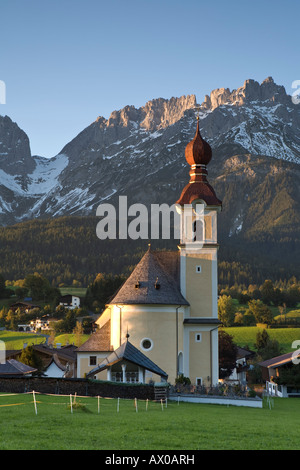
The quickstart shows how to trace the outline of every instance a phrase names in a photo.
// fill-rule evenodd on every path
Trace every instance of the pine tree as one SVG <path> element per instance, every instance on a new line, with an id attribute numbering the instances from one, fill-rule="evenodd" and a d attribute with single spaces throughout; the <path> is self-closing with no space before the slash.
<path id="1" fill-rule="evenodd" d="M 39 356 L 34 349 L 35 348 L 31 345 L 32 346 L 28 346 L 22 350 L 22 352 L 18 360 L 22 363 L 37 369 L 38 371 L 39 376 L 42 372 L 43 370 L 43 363 Z"/>

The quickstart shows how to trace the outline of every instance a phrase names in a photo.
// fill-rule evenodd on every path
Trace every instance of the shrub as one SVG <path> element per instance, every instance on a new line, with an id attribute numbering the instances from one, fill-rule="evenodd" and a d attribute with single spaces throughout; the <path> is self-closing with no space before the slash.
<path id="1" fill-rule="evenodd" d="M 189 377 L 186 377 L 182 375 L 184 374 L 180 374 L 179 377 L 176 378 L 175 381 L 176 384 L 189 385 L 191 384 L 191 381 Z"/>

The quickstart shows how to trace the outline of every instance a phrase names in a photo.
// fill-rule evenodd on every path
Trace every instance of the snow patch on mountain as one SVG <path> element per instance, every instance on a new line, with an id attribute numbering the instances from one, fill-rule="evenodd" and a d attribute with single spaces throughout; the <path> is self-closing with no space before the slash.
<path id="1" fill-rule="evenodd" d="M 48 159 L 40 157 L 35 157 L 36 166 L 33 172 L 24 178 L 22 175 L 13 176 L 0 169 L 0 184 L 8 188 L 17 194 L 23 196 L 33 196 L 44 194 L 52 189 L 57 184 L 59 175 L 68 164 L 69 158 L 65 155 L 59 155 L 51 159 Z"/>
<path id="2" fill-rule="evenodd" d="M 45 192 L 49 192 L 52 188 L 56 186 L 58 182 L 58 178 L 64 169 L 68 166 L 69 159 L 65 154 L 60 154 L 55 157 L 49 160 L 41 157 L 36 157 L 36 167 L 34 171 L 28 176 L 28 180 L 27 192 L 33 195 L 44 194 Z"/>

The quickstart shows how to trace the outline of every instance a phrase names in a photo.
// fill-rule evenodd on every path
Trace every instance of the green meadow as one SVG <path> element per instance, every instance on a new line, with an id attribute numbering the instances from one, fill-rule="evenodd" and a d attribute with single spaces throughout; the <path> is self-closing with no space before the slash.
<path id="1" fill-rule="evenodd" d="M 0 333 L 0 340 L 4 342 L 7 350 L 19 349 L 23 348 L 24 343 L 27 343 L 28 345 L 44 343 L 45 341 L 45 337 L 41 335 L 33 333 L 29 333 L 15 332 L 6 330 L 2 330 Z"/>
<path id="2" fill-rule="evenodd" d="M 133 400 L 119 400 L 101 398 L 98 403 L 97 397 L 76 397 L 76 406 L 72 397 L 72 413 L 70 405 L 70 397 L 55 395 L 36 395 L 36 413 L 32 394 L 2 395 L 0 397 L 0 450 L 7 450 L 270 450 L 299 450 L 300 417 L 300 399 L 273 399 L 271 409 L 265 401 L 262 408 L 249 408 L 219 405 L 168 402 L 167 406 L 154 402 L 137 401 L 137 411 Z"/>
<path id="3" fill-rule="evenodd" d="M 16 332 L 5 330 L 0 331 L 0 340 L 4 342 L 7 350 L 18 349 L 22 349 L 24 344 L 27 343 L 27 345 L 38 344 L 44 343 L 46 339 L 45 335 L 32 333 Z M 77 343 L 83 344 L 89 337 L 89 335 L 84 334 L 79 337 L 75 334 L 62 334 L 55 337 L 54 344 L 60 343 L 61 345 L 72 344 L 78 345 Z"/>
<path id="4" fill-rule="evenodd" d="M 271 340 L 272 339 L 276 339 L 279 343 L 282 348 L 283 353 L 291 352 L 295 350 L 292 346 L 293 341 L 300 340 L 300 328 L 268 328 L 267 332 Z M 233 337 L 233 340 L 238 346 L 243 347 L 248 346 L 251 350 L 255 350 L 256 335 L 261 328 L 254 326 L 252 327 L 232 327 L 224 328 L 225 331 Z"/>

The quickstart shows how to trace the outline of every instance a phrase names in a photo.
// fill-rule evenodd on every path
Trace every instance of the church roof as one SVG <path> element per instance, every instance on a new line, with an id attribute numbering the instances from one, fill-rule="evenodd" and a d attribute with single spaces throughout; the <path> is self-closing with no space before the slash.
<path id="1" fill-rule="evenodd" d="M 182 295 L 180 291 L 179 272 L 179 253 L 173 252 L 154 252 L 150 247 L 129 277 L 109 302 L 109 304 L 153 304 L 176 305 L 190 305 Z"/>
<path id="2" fill-rule="evenodd" d="M 180 197 L 176 203 L 182 205 L 182 206 L 192 204 L 194 200 L 203 200 L 209 206 L 221 206 L 222 202 L 218 199 L 214 190 L 212 186 L 207 182 L 198 181 L 193 184 L 188 183 L 183 190 Z"/>
<path id="3" fill-rule="evenodd" d="M 140 351 L 128 341 L 126 341 L 117 349 L 110 354 L 95 368 L 88 373 L 87 376 L 93 375 L 100 372 L 116 363 L 121 361 L 126 360 L 139 366 L 154 373 L 167 378 L 168 376 L 165 372 Z"/>
<path id="4" fill-rule="evenodd" d="M 77 349 L 77 352 L 94 351 L 111 351 L 112 349 L 110 342 L 110 325 L 111 323 L 110 320 L 104 324 L 102 328 L 101 328 L 91 335 L 89 339 L 82 345 Z"/>

